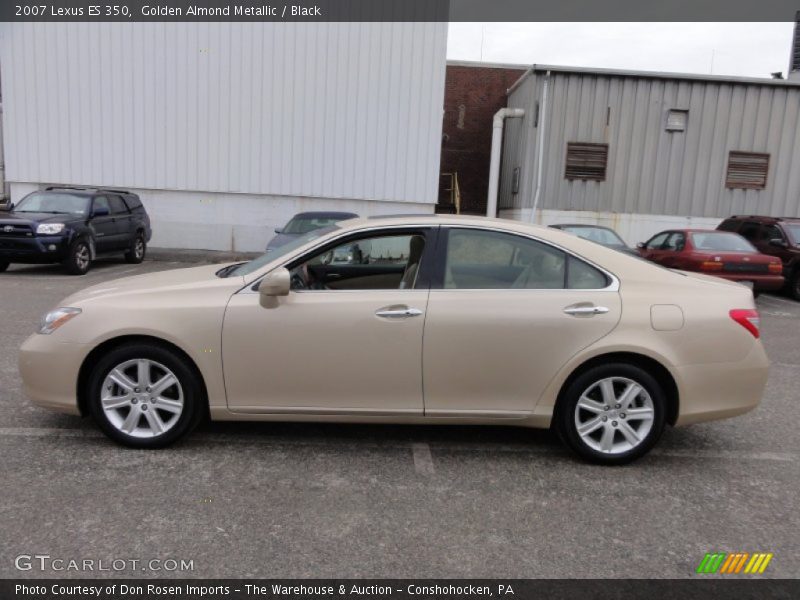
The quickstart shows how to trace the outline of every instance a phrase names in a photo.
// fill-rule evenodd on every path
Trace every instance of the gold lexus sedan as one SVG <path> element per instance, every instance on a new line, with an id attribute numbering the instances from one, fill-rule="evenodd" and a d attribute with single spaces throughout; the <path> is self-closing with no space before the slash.
<path id="1" fill-rule="evenodd" d="M 25 391 L 36 404 L 62 412 L 92 416 L 105 433 L 118 442 L 135 447 L 162 447 L 189 433 L 200 420 L 307 421 L 442 424 L 497 424 L 554 429 L 573 451 L 591 461 L 619 465 L 641 456 L 653 447 L 666 424 L 681 425 L 741 415 L 758 405 L 767 379 L 768 361 L 759 338 L 759 318 L 750 289 L 721 279 L 669 270 L 557 230 L 507 220 L 433 216 L 349 220 L 308 234 L 251 262 L 174 270 L 126 278 L 91 287 L 68 298 L 44 317 L 39 331 L 24 342 L 19 360 Z"/>

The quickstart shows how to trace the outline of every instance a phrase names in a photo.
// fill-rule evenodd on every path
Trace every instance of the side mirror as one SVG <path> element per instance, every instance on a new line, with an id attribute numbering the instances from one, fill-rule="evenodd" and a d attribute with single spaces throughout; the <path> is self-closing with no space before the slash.
<path id="1" fill-rule="evenodd" d="M 278 297 L 289 295 L 291 276 L 289 270 L 285 268 L 281 268 L 267 274 L 262 280 L 259 285 L 258 290 L 260 298 L 260 303 L 263 308 L 276 308 L 278 305 Z"/>
<path id="2" fill-rule="evenodd" d="M 788 247 L 788 245 L 786 241 L 782 239 L 779 238 L 769 239 L 769 245 L 777 247 L 784 248 Z"/>
<path id="3" fill-rule="evenodd" d="M 16 204 L 12 203 L 8 203 L 10 204 L 7 204 L 4 210 L 8 212 L 14 211 L 13 210 Z"/>
<path id="4" fill-rule="evenodd" d="M 281 234 L 282 232 L 282 228 L 278 227 L 280 228 L 275 228 L 274 231 L 277 234 Z"/>
<path id="5" fill-rule="evenodd" d="M 645 248 L 645 244 L 644 242 L 640 242 L 636 244 L 636 248 L 640 249 L 644 249 Z"/>
<path id="6" fill-rule="evenodd" d="M 98 208 L 94 208 L 92 213 L 92 217 L 98 217 L 107 216 L 111 213 L 107 207 L 96 207 Z"/>

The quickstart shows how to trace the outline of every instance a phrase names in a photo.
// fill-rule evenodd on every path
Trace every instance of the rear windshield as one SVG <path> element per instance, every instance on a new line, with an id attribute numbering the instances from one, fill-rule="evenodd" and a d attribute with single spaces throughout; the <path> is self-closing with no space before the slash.
<path id="1" fill-rule="evenodd" d="M 314 230 L 327 227 L 339 221 L 346 219 L 348 217 L 315 217 L 309 216 L 307 217 L 295 217 L 290 220 L 284 228 L 282 233 L 291 234 L 304 234 Z"/>
<path id="2" fill-rule="evenodd" d="M 584 227 L 563 227 L 562 230 L 569 232 L 582 238 L 607 246 L 622 247 L 626 246 L 625 242 L 614 232 L 608 229 L 591 227 Z"/>
<path id="3" fill-rule="evenodd" d="M 723 252 L 727 251 L 734 252 L 756 252 L 756 249 L 745 239 L 739 235 L 734 233 L 718 232 L 694 233 L 690 234 L 694 248 L 698 250 L 718 251 Z"/>
<path id="4" fill-rule="evenodd" d="M 22 199 L 14 208 L 14 212 L 31 213 L 72 214 L 86 214 L 88 211 L 88 198 L 85 196 L 81 196 L 64 193 L 45 193 L 35 192 Z"/>

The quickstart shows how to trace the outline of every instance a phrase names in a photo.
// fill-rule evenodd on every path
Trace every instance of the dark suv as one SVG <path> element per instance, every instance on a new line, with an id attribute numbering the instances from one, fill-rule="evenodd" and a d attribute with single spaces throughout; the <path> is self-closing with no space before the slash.
<path id="1" fill-rule="evenodd" d="M 39 264 L 61 262 L 70 274 L 85 275 L 96 255 L 122 253 L 129 263 L 142 263 L 151 233 L 150 220 L 138 196 L 125 190 L 50 187 L 45 190 L 31 193 L 10 208 L 7 214 L 0 213 L 0 272 L 5 271 L 11 263 Z"/>
<path id="2" fill-rule="evenodd" d="M 800 300 L 800 218 L 785 218 L 761 216 L 733 216 L 723 221 L 717 228 L 717 230 L 735 232 L 749 240 L 761 253 L 774 256 L 780 258 L 783 264 L 783 274 L 785 278 L 788 290 L 795 299 Z"/>

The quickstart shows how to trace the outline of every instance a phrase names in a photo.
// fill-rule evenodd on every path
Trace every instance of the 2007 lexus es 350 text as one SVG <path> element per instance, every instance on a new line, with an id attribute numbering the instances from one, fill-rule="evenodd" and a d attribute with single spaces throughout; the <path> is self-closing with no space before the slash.
<path id="1" fill-rule="evenodd" d="M 563 441 L 584 459 L 617 465 L 641 456 L 653 447 L 666 424 L 679 425 L 736 416 L 758 405 L 767 379 L 768 362 L 759 337 L 759 320 L 749 288 L 717 278 L 669 270 L 557 230 L 504 220 L 432 216 L 349 220 L 308 234 L 250 263 L 173 270 L 111 281 L 76 293 L 44 317 L 40 330 L 23 343 L 19 362 L 26 392 L 37 405 L 73 414 L 92 415 L 104 432 L 117 441 L 135 447 L 162 447 L 187 434 L 206 414 L 213 420 L 316 421 L 446 424 L 501 424 L 556 429 Z"/>

